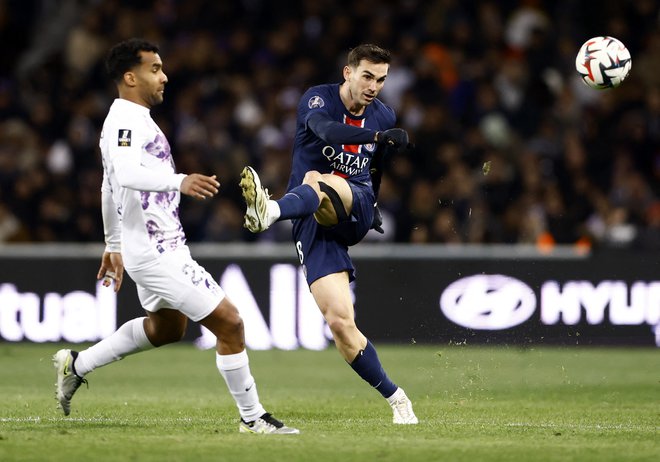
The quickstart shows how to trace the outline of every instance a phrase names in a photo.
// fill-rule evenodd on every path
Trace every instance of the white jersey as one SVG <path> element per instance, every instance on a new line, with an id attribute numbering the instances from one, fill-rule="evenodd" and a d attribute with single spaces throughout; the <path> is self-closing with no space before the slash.
<path id="1" fill-rule="evenodd" d="M 103 169 L 102 203 L 106 251 L 121 252 L 126 269 L 139 269 L 154 263 L 160 255 L 185 245 L 185 235 L 179 218 L 180 186 L 185 175 L 176 173 L 168 141 L 151 116 L 148 108 L 124 99 L 115 99 L 104 122 L 99 145 L 102 153 Z"/>

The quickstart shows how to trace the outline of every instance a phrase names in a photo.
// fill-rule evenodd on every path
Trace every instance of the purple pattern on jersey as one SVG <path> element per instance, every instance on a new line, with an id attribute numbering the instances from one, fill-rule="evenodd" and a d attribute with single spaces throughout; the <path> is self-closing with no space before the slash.
<path id="1" fill-rule="evenodd" d="M 156 192 L 155 195 L 155 203 L 165 209 L 169 209 L 176 196 L 176 192 Z"/>
<path id="2" fill-rule="evenodd" d="M 168 250 L 174 250 L 184 244 L 186 240 L 179 218 L 179 208 L 178 197 L 179 193 L 175 191 L 151 192 L 144 191 L 140 193 L 142 209 L 146 211 L 151 207 L 156 210 L 161 210 L 173 218 L 177 224 L 175 229 L 170 229 L 170 227 L 166 230 L 161 229 L 157 221 L 151 219 L 146 222 L 146 229 L 150 239 L 156 246 L 156 249 L 161 253 Z M 174 170 L 174 163 L 171 154 L 171 149 L 169 143 L 164 135 L 159 132 L 153 141 L 146 144 L 144 148 L 148 154 L 164 162 L 168 162 Z"/>
<path id="3" fill-rule="evenodd" d="M 153 220 L 148 220 L 146 223 L 146 227 L 150 240 L 155 241 L 159 244 L 162 244 L 164 241 L 164 234 L 157 223 Z"/>
<path id="4" fill-rule="evenodd" d="M 148 210 L 150 203 L 154 203 L 154 204 L 159 206 L 163 209 L 170 209 L 174 200 L 176 199 L 177 193 L 172 191 L 166 192 L 153 192 L 143 191 L 140 193 L 141 197 L 141 204 L 143 210 Z M 176 218 L 180 217 L 179 216 L 178 211 L 178 204 L 172 212 L 172 216 Z"/>
<path id="5" fill-rule="evenodd" d="M 157 222 L 153 220 L 148 220 L 146 223 L 146 228 L 150 241 L 156 244 L 156 248 L 160 254 L 167 250 L 173 251 L 186 243 L 185 236 L 183 232 L 183 228 L 181 224 L 179 224 L 174 234 L 168 237 L 167 237 L 165 232 L 162 230 Z"/>
<path id="6" fill-rule="evenodd" d="M 147 210 L 149 206 L 149 202 L 150 192 L 145 191 L 141 191 L 143 192 L 140 192 L 141 200 L 141 205 L 143 210 Z"/>
<path id="7" fill-rule="evenodd" d="M 148 143 L 145 147 L 145 151 L 151 155 L 163 161 L 169 161 L 174 168 L 173 160 L 171 154 L 171 149 L 169 143 L 164 135 L 160 133 L 158 133 L 153 141 Z"/>

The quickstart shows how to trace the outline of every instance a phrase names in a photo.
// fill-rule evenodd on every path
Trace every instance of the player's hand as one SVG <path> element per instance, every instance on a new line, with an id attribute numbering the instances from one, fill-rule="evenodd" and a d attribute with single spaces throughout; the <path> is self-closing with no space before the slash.
<path id="1" fill-rule="evenodd" d="M 374 214 L 372 222 L 371 229 L 373 229 L 379 233 L 384 235 L 384 231 L 382 227 L 383 220 L 382 215 L 376 203 L 374 206 Z"/>
<path id="2" fill-rule="evenodd" d="M 404 129 L 398 128 L 393 128 L 377 133 L 376 140 L 378 144 L 383 144 L 395 148 L 397 152 L 403 151 L 404 149 L 408 148 L 409 143 L 409 139 L 408 134 Z"/>
<path id="3" fill-rule="evenodd" d="M 124 269 L 123 260 L 120 252 L 104 252 L 102 257 L 100 269 L 97 274 L 97 280 L 103 280 L 103 286 L 108 287 L 114 282 L 115 286 L 113 291 L 118 292 L 122 284 Z"/>
<path id="4" fill-rule="evenodd" d="M 216 175 L 208 176 L 194 173 L 186 176 L 183 180 L 180 187 L 181 193 L 201 200 L 212 197 L 217 194 L 220 184 L 216 179 Z"/>

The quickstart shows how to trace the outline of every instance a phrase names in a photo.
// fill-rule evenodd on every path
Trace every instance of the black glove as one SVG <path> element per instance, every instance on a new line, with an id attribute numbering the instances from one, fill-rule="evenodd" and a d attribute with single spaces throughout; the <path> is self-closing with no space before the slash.
<path id="1" fill-rule="evenodd" d="M 379 233 L 384 235 L 384 231 L 382 227 L 383 220 L 382 219 L 382 215 L 377 205 L 378 204 L 374 204 L 374 214 L 372 222 L 371 229 L 373 229 Z"/>
<path id="2" fill-rule="evenodd" d="M 376 138 L 378 144 L 384 144 L 390 146 L 394 148 L 399 152 L 407 148 L 409 144 L 409 140 L 408 133 L 404 130 L 400 128 L 394 128 L 379 132 L 378 131 Z"/>

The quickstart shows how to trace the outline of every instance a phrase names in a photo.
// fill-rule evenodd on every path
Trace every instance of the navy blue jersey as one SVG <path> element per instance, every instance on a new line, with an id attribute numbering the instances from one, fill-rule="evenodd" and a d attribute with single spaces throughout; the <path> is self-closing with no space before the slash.
<path id="1" fill-rule="evenodd" d="M 350 218 L 331 227 L 320 226 L 313 215 L 293 220 L 293 239 L 309 285 L 319 278 L 346 270 L 350 281 L 355 280 L 355 270 L 347 248 L 357 243 L 366 235 L 372 224 L 375 199 L 369 169 L 372 158 L 377 149 L 385 149 L 373 143 L 357 145 L 345 145 L 328 143 L 315 134 L 309 125 L 310 116 L 321 111 L 331 120 L 375 131 L 383 131 L 393 127 L 396 120 L 394 111 L 377 99 L 367 106 L 361 116 L 351 115 L 343 104 L 339 92 L 340 84 L 328 84 L 310 88 L 302 97 L 298 106 L 297 126 L 293 150 L 292 169 L 288 190 L 301 184 L 305 174 L 312 169 L 323 174 L 334 173 L 346 179 L 353 193 L 353 203 Z"/>
<path id="2" fill-rule="evenodd" d="M 310 114 L 321 111 L 328 115 L 332 120 L 359 127 L 367 128 L 376 131 L 383 131 L 394 127 L 396 117 L 393 110 L 377 99 L 367 106 L 361 116 L 351 115 L 342 102 L 339 92 L 340 84 L 326 84 L 310 88 L 301 98 L 298 105 L 296 131 L 293 150 L 292 170 L 287 191 L 301 184 L 304 176 L 308 171 L 315 170 L 321 173 L 333 173 L 341 176 L 349 181 L 371 186 L 371 179 L 369 173 L 369 165 L 377 147 L 375 143 L 352 145 L 330 144 L 320 138 L 307 125 Z"/>

